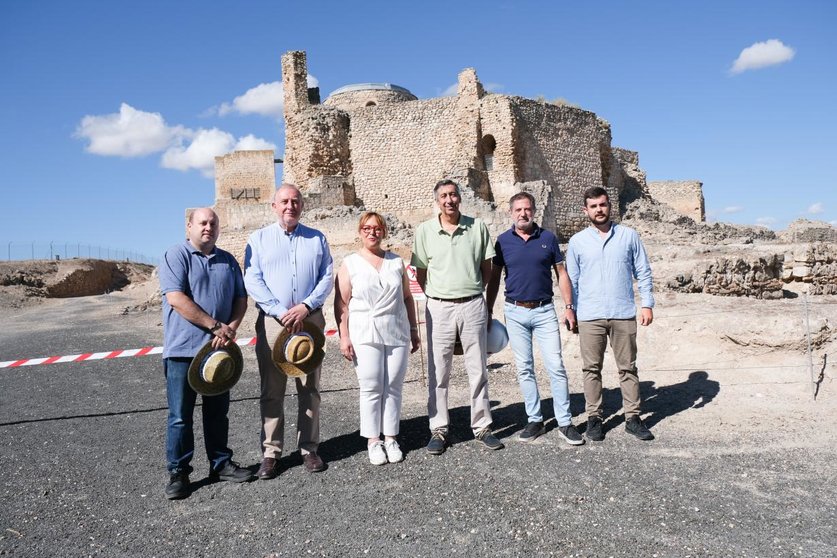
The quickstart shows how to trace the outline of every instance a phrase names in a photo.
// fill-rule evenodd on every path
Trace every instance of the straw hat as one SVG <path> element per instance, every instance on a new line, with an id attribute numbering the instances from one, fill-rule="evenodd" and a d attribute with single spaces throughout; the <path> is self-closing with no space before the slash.
<path id="1" fill-rule="evenodd" d="M 504 324 L 497 319 L 492 319 L 491 324 L 491 328 L 487 331 L 486 348 L 487 354 L 493 354 L 502 351 L 507 345 L 509 341 L 508 333 Z M 464 351 L 458 333 L 453 350 L 455 355 L 463 355 Z"/>
<path id="2" fill-rule="evenodd" d="M 234 343 L 216 350 L 212 346 L 211 340 L 200 349 L 191 362 L 188 372 L 188 381 L 193 390 L 202 395 L 211 396 L 223 394 L 230 390 L 239 380 L 243 370 L 243 358 L 240 347 Z"/>
<path id="3" fill-rule="evenodd" d="M 321 365 L 325 354 L 324 350 L 325 338 L 323 331 L 316 325 L 308 320 L 303 320 L 303 330 L 298 333 L 291 333 L 290 329 L 283 327 L 272 344 L 272 360 L 283 373 L 290 377 L 302 377 L 312 372 Z"/>

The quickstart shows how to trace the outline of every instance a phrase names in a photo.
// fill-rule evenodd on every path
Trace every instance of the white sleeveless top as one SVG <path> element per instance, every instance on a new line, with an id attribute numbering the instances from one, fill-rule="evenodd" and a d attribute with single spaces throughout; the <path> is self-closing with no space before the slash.
<path id="1" fill-rule="evenodd" d="M 349 303 L 349 334 L 353 344 L 382 344 L 390 346 L 410 345 L 410 327 L 405 305 L 402 284 L 404 265 L 400 257 L 390 252 L 385 253 L 380 271 L 356 252 L 344 258 L 350 278 L 352 291 Z"/>

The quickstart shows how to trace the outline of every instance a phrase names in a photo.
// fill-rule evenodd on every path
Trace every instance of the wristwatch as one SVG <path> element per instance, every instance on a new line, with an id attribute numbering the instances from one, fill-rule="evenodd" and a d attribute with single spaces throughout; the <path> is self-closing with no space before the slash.
<path id="1" fill-rule="evenodd" d="M 209 329 L 210 333 L 214 333 L 221 328 L 223 324 L 221 322 L 217 321 L 216 321 L 213 326 Z"/>
<path id="2" fill-rule="evenodd" d="M 565 307 L 565 309 L 571 310 L 575 310 L 575 308 L 573 304 L 566 304 Z"/>

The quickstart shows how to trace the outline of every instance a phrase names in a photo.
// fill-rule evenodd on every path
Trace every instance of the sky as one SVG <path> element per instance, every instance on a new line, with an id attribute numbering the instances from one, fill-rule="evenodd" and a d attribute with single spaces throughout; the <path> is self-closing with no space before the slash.
<path id="1" fill-rule="evenodd" d="M 797 1 L 492 2 L 298 2 L 185 0 L 95 1 L 2 0 L 0 10 L 0 260 L 19 256 L 28 242 L 106 246 L 156 258 L 182 238 L 184 209 L 214 203 L 213 157 L 237 149 L 275 148 L 281 158 L 285 135 L 281 118 L 280 56 L 288 50 L 306 50 L 311 83 L 320 87 L 322 99 L 344 84 L 387 81 L 407 88 L 421 99 L 448 93 L 462 68 L 474 67 L 486 88 L 497 93 L 566 100 L 596 113 L 611 124 L 613 145 L 639 152 L 640 164 L 650 180 L 701 180 L 709 220 L 762 225 L 781 230 L 798 217 L 837 223 L 837 32 L 837 1 Z"/>

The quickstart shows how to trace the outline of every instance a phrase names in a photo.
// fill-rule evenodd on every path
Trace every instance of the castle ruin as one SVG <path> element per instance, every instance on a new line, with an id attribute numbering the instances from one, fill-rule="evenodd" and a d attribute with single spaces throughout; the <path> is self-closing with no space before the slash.
<path id="1" fill-rule="evenodd" d="M 318 88 L 308 89 L 306 52 L 294 51 L 282 55 L 285 133 L 285 150 L 282 181 L 297 184 L 305 196 L 306 210 L 315 207 L 356 206 L 390 214 L 407 223 L 416 224 L 435 213 L 431 188 L 441 178 L 451 178 L 461 185 L 464 213 L 484 219 L 494 237 L 511 225 L 504 204 L 516 191 L 530 191 L 538 202 L 537 222 L 557 232 L 563 241 L 587 224 L 580 210 L 582 191 L 592 186 L 604 186 L 613 201 L 614 219 L 618 221 L 627 202 L 650 194 L 696 220 L 704 220 L 701 183 L 655 183 L 650 191 L 636 153 L 611 146 L 611 126 L 592 112 L 580 108 L 485 91 L 474 69 L 468 68 L 459 73 L 457 95 L 420 100 L 403 87 L 385 83 L 352 85 L 340 88 L 320 103 Z M 276 184 L 273 151 L 236 152 L 216 158 L 216 210 L 221 218 L 224 246 L 239 255 L 249 232 L 276 219 L 268 205 Z"/>

